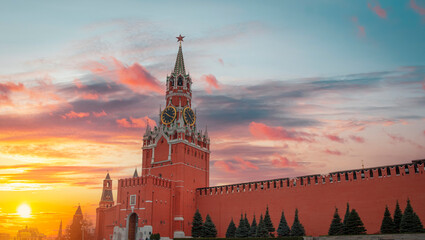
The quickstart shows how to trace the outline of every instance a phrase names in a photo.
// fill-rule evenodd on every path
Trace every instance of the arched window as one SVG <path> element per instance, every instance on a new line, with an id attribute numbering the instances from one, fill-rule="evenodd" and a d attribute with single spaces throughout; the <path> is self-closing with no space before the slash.
<path id="1" fill-rule="evenodd" d="M 180 75 L 178 78 L 177 85 L 179 86 L 183 86 L 183 79 Z"/>
<path id="2" fill-rule="evenodd" d="M 370 178 L 373 178 L 373 170 L 371 169 L 369 170 L 370 176 Z"/>
<path id="3" fill-rule="evenodd" d="M 396 166 L 396 175 L 399 175 L 400 173 L 400 171 L 399 166 Z"/>
<path id="4" fill-rule="evenodd" d="M 378 170 L 378 177 L 382 177 L 382 171 L 380 167 Z"/>
<path id="5" fill-rule="evenodd" d="M 353 171 L 353 179 L 356 180 L 357 178 L 356 173 L 357 172 Z"/>

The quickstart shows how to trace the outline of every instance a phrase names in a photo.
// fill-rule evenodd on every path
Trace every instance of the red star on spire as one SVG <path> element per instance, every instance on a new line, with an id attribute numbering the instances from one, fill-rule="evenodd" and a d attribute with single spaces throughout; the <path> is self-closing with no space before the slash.
<path id="1" fill-rule="evenodd" d="M 178 40 L 178 42 L 182 42 L 184 37 L 186 36 L 181 36 L 181 34 L 177 37 L 176 37 Z"/>

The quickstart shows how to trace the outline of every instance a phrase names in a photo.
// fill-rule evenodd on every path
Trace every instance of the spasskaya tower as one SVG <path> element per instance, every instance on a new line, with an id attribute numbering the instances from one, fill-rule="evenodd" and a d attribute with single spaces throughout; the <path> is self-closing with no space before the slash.
<path id="1" fill-rule="evenodd" d="M 192 80 L 185 68 L 182 48 L 183 36 L 177 38 L 179 43 L 179 47 L 176 60 L 173 71 L 166 79 L 166 85 L 165 108 L 160 111 L 158 126 L 154 127 L 148 126 L 143 137 L 143 162 L 142 175 L 147 176 L 151 175 L 161 178 L 168 179 L 175 183 L 173 198 L 174 207 L 172 209 L 173 230 L 175 237 L 187 235 L 188 231 L 188 224 L 194 213 L 195 209 L 195 200 L 196 188 L 209 187 L 209 173 L 210 141 L 207 131 L 197 130 L 196 113 L 192 107 Z"/>

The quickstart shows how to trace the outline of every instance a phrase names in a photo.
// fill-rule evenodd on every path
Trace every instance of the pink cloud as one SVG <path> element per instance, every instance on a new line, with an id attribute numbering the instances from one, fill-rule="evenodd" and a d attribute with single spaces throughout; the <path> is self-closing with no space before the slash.
<path id="1" fill-rule="evenodd" d="M 221 89 L 221 87 L 218 82 L 215 76 L 211 74 L 207 74 L 209 75 L 202 75 L 201 78 L 209 85 L 206 88 L 206 92 L 210 93 L 212 92 L 212 88 L 219 89 Z"/>
<path id="2" fill-rule="evenodd" d="M 120 119 L 116 120 L 116 122 L 120 127 L 129 128 L 145 128 L 147 125 L 148 122 L 150 126 L 156 126 L 156 125 L 155 121 L 146 116 L 142 118 L 136 118 L 130 117 L 130 119 L 129 120 L 125 118 Z"/>
<path id="3" fill-rule="evenodd" d="M 313 136 L 315 135 L 308 133 L 299 131 L 287 130 L 282 127 L 272 127 L 268 126 L 265 124 L 261 123 L 251 122 L 249 126 L 250 133 L 254 136 L 260 139 L 277 140 L 284 141 L 288 140 L 289 141 L 296 141 L 300 142 L 304 141 L 308 142 L 312 142 L 314 141 Z"/>
<path id="4" fill-rule="evenodd" d="M 78 118 L 82 118 L 87 117 L 91 114 L 88 112 L 77 112 L 79 113 L 72 111 L 68 113 L 66 113 L 66 114 L 62 116 L 62 118 L 67 119 Z"/>
<path id="5" fill-rule="evenodd" d="M 385 18 L 383 19 L 387 18 L 387 13 L 385 9 L 381 8 L 381 7 L 377 1 L 375 6 L 372 6 L 372 4 L 368 3 L 368 7 L 376 13 L 380 18 Z"/>
<path id="6" fill-rule="evenodd" d="M 223 59 L 219 58 L 218 61 L 220 64 L 224 66 L 224 64 Z"/>
<path id="7" fill-rule="evenodd" d="M 89 100 L 95 100 L 99 99 L 99 95 L 96 93 L 83 93 L 81 97 L 84 99 Z"/>
<path id="8" fill-rule="evenodd" d="M 92 112 L 92 114 L 96 117 L 102 117 L 107 115 L 107 114 L 104 110 L 101 112 Z"/>
<path id="9" fill-rule="evenodd" d="M 291 167 L 295 167 L 299 166 L 297 162 L 293 161 L 291 161 L 287 158 L 276 154 L 274 157 L 275 157 L 272 161 L 272 165 L 276 167 L 283 168 Z"/>
<path id="10" fill-rule="evenodd" d="M 359 143 L 364 143 L 365 141 L 363 137 L 355 136 L 356 135 L 351 135 L 350 138 L 352 140 Z"/>
<path id="11" fill-rule="evenodd" d="M 257 166 L 251 162 L 245 160 L 240 157 L 234 157 L 234 160 L 238 162 L 241 166 L 240 165 L 241 169 L 244 169 L 248 168 L 257 170 L 259 169 L 258 166 Z"/>
<path id="12" fill-rule="evenodd" d="M 357 17 L 352 17 L 352 20 L 356 27 L 357 27 L 358 31 L 358 36 L 361 37 L 365 37 L 366 35 L 365 29 L 363 25 L 362 27 L 359 23 L 359 21 Z"/>
<path id="13" fill-rule="evenodd" d="M 235 173 L 236 171 L 235 167 L 229 162 L 223 161 L 216 161 L 214 164 L 214 166 L 222 169 L 226 172 L 231 173 Z"/>
<path id="14" fill-rule="evenodd" d="M 106 58 L 104 63 L 96 62 L 92 62 L 86 66 L 83 67 L 95 74 L 102 75 L 107 74 L 108 77 L 112 74 L 113 78 L 119 83 L 123 84 L 127 86 L 132 90 L 136 92 L 141 91 L 153 92 L 163 94 L 163 88 L 158 80 L 148 72 L 146 68 L 139 64 L 135 62 L 132 66 L 127 66 L 117 59 L 112 56 L 109 61 Z"/>
<path id="15" fill-rule="evenodd" d="M 341 152 L 336 150 L 332 150 L 326 149 L 324 152 L 331 155 L 338 155 L 338 156 L 343 154 Z"/>
<path id="16" fill-rule="evenodd" d="M 11 82 L 7 82 L 5 83 L 0 83 L 0 103 L 2 102 L 9 105 L 10 104 L 12 104 L 9 95 L 11 92 L 17 92 L 25 90 L 25 86 L 21 83 L 16 84 Z"/>
<path id="17" fill-rule="evenodd" d="M 84 85 L 83 85 L 79 79 L 74 79 L 74 81 L 73 81 L 77 88 L 81 89 L 82 88 L 86 86 Z"/>
<path id="18" fill-rule="evenodd" d="M 410 7 L 415 11 L 420 14 L 420 15 L 425 16 L 425 7 L 424 7 L 417 5 L 416 1 L 415 0 L 411 0 L 410 3 Z"/>
<path id="19" fill-rule="evenodd" d="M 341 143 L 344 143 L 344 139 L 339 137 L 340 136 L 334 135 L 326 135 L 326 136 L 329 140 Z"/>
<path id="20" fill-rule="evenodd" d="M 407 143 L 412 145 L 418 148 L 423 149 L 425 148 L 425 147 L 411 140 L 405 138 L 405 137 L 397 135 L 395 135 L 387 133 L 388 136 L 395 142 L 403 143 Z"/>
<path id="21" fill-rule="evenodd" d="M 134 90 L 146 89 L 157 93 L 162 94 L 163 93 L 163 89 L 161 86 L 159 81 L 154 77 L 141 65 L 135 62 L 132 66 L 128 67 L 123 64 L 119 61 L 117 59 L 113 58 L 114 63 L 117 70 L 118 77 L 120 82 L 127 85 Z"/>

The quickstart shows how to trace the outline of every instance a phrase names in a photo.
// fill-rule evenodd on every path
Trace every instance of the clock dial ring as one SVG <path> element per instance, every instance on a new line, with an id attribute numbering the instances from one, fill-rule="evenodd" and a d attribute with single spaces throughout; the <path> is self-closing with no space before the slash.
<path id="1" fill-rule="evenodd" d="M 194 125 L 196 121 L 196 117 L 193 111 L 190 107 L 186 107 L 183 111 L 183 116 L 184 120 L 189 126 L 193 126 Z"/>
<path id="2" fill-rule="evenodd" d="M 175 119 L 177 114 L 176 108 L 172 106 L 168 106 L 162 111 L 161 116 L 161 121 L 164 125 L 168 125 L 172 123 Z"/>

